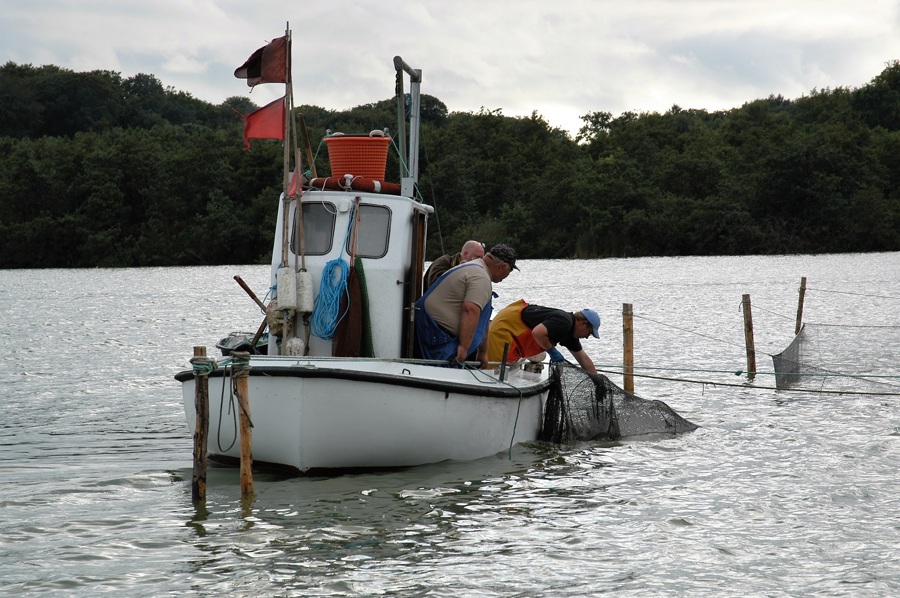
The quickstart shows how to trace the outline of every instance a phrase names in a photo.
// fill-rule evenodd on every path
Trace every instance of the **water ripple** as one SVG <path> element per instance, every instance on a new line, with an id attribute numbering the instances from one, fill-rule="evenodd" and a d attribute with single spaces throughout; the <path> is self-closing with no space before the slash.
<path id="1" fill-rule="evenodd" d="M 5 594 L 26 596 L 177 595 L 578 597 L 610 593 L 626 596 L 705 596 L 892 595 L 900 591 L 900 527 L 897 523 L 896 463 L 900 460 L 900 418 L 893 397 L 794 395 L 754 388 L 638 379 L 639 395 L 663 399 L 702 428 L 681 438 L 589 443 L 560 447 L 534 442 L 487 459 L 333 478 L 291 478 L 257 473 L 253 499 L 242 499 L 236 470 L 210 469 L 206 505 L 191 504 L 191 434 L 186 428 L 174 372 L 187 367 L 193 344 L 214 345 L 224 332 L 255 327 L 259 311 L 230 278 L 237 273 L 258 291 L 267 287 L 266 267 L 0 271 L 0 302 L 5 314 L 3 367 L 4 417 L 0 425 L 0 471 L 5 483 L 0 505 L 0 576 Z M 773 311 L 793 314 L 798 276 L 807 275 L 821 288 L 851 286 L 857 292 L 899 295 L 900 254 L 522 262 L 522 273 L 497 286 L 501 302 L 526 297 L 535 302 L 570 309 L 592 306 L 605 317 L 600 340 L 589 339 L 584 346 L 600 362 L 617 362 L 622 343 L 615 322 L 623 301 L 634 305 L 637 363 L 727 372 L 714 381 L 733 384 L 745 360 L 739 306 L 742 292 Z M 859 300 L 809 294 L 808 317 L 896 321 L 896 303 L 861 306 Z M 896 366 L 900 342 L 847 337 L 833 348 L 852 346 L 856 361 L 874 371 Z M 783 348 L 792 336 L 791 321 L 755 315 L 759 352 Z M 31 298 L 43 297 L 37 313 Z"/>

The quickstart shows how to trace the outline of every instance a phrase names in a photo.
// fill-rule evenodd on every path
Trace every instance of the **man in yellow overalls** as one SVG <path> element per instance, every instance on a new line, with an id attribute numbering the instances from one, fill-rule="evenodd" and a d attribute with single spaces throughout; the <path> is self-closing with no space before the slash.
<path id="1" fill-rule="evenodd" d="M 551 361 L 562 361 L 563 357 L 555 348 L 558 343 L 567 348 L 578 363 L 587 373 L 596 374 L 596 366 L 583 349 L 579 339 L 586 338 L 591 335 L 599 339 L 600 316 L 593 310 L 587 309 L 572 313 L 563 310 L 534 305 L 528 305 L 523 298 L 503 308 L 491 321 L 489 329 L 488 361 L 493 362 L 502 361 L 504 345 L 509 344 L 507 361 L 512 362 L 537 355 L 546 350 L 551 356 Z"/>

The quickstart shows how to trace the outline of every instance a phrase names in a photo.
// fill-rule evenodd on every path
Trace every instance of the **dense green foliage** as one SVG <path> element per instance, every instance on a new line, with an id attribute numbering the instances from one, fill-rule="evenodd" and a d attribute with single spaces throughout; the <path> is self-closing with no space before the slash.
<path id="1" fill-rule="evenodd" d="M 498 110 L 451 114 L 440 100 L 424 95 L 420 190 L 438 212 L 430 227 L 429 253 L 454 252 L 468 238 L 513 244 L 524 258 L 900 251 L 900 63 L 893 62 L 863 88 L 815 91 L 795 101 L 776 96 L 752 101 L 730 111 L 684 110 L 675 105 L 667 113 L 589 113 L 577 138 L 551 126 L 538 114 L 519 118 L 506 117 Z M 127 79 L 109 70 L 78 73 L 55 67 L 7 64 L 0 68 L 0 268 L 217 264 L 268 261 L 281 184 L 282 152 L 279 141 L 256 140 L 250 153 L 243 149 L 241 114 L 256 107 L 247 99 L 233 96 L 217 107 L 166 87 L 150 74 Z M 396 130 L 396 102 L 389 100 L 341 111 L 299 106 L 309 129 L 319 175 L 328 173 L 327 153 L 320 141 L 327 131 L 362 132 L 377 128 Z M 400 164 L 393 156 L 388 165 L 388 179 L 398 180 Z"/>

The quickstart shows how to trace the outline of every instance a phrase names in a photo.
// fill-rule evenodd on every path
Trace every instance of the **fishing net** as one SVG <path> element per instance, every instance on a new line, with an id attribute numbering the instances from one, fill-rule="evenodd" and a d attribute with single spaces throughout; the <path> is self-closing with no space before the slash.
<path id="1" fill-rule="evenodd" d="M 802 352 L 807 335 L 806 330 L 808 328 L 804 325 L 788 346 L 780 354 L 772 355 L 777 389 L 781 390 L 790 388 L 799 382 L 801 378 L 818 369 L 808 364 L 804 365 L 802 358 Z"/>
<path id="2" fill-rule="evenodd" d="M 362 259 L 357 256 L 347 278 L 347 293 L 342 294 L 339 313 L 344 314 L 338 323 L 333 337 L 332 350 L 332 355 L 336 357 L 374 357 L 371 327 L 368 311 L 368 295 Z"/>
<path id="3" fill-rule="evenodd" d="M 883 351 L 885 347 L 900 346 L 900 326 L 858 326 L 803 323 L 800 331 L 782 352 L 772 356 L 775 374 L 776 388 L 782 390 L 866 394 L 900 394 L 900 377 L 888 374 L 897 369 L 891 351 Z M 860 343 L 859 338 L 878 338 L 877 342 Z M 852 355 L 847 348 L 853 348 Z"/>
<path id="4" fill-rule="evenodd" d="M 666 404 L 660 401 L 642 399 L 624 391 L 602 375 L 591 376 L 580 368 L 561 362 L 552 365 L 553 371 L 552 382 L 546 406 L 540 440 L 558 443 L 566 443 L 591 440 L 612 440 L 624 438 L 657 435 L 673 435 L 695 430 L 698 426 L 680 416 Z"/>

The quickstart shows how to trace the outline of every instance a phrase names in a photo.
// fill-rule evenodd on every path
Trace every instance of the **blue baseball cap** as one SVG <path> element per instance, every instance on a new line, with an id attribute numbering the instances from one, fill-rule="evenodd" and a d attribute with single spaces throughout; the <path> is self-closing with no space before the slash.
<path id="1" fill-rule="evenodd" d="M 601 321 L 600 316 L 594 310 L 588 309 L 582 309 L 581 312 L 591 325 L 592 327 L 592 334 L 594 337 L 599 339 L 599 328 Z"/>

